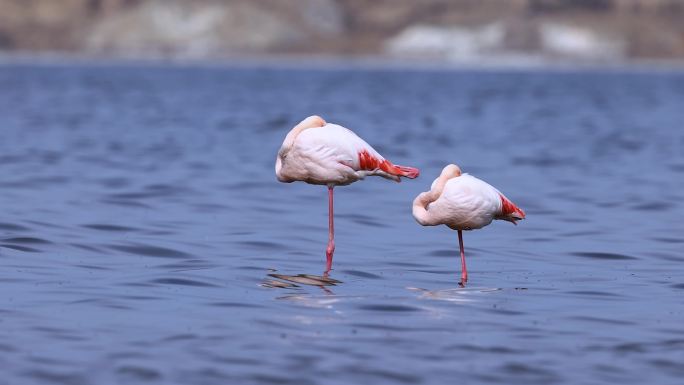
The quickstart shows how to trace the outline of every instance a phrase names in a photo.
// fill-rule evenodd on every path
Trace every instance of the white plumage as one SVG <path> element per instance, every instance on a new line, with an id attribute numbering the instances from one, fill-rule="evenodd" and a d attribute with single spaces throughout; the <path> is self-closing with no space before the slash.
<path id="1" fill-rule="evenodd" d="M 327 123 L 319 116 L 310 116 L 293 128 L 287 135 L 278 153 L 275 166 L 275 171 L 278 181 L 285 182 L 303 181 L 310 184 L 327 185 L 329 190 L 329 242 L 326 251 L 327 260 L 326 273 L 331 269 L 334 246 L 333 205 L 333 187 L 343 185 L 347 185 L 371 175 L 379 176 L 399 182 L 401 177 L 416 178 L 419 173 L 418 169 L 393 164 L 382 156 L 366 142 L 350 130 L 340 125 Z"/>
<path id="2" fill-rule="evenodd" d="M 428 205 L 427 210 L 430 214 L 431 220 L 435 224 L 444 224 L 453 229 L 479 229 L 491 223 L 497 213 L 501 212 L 501 200 L 500 193 L 490 185 L 483 181 L 468 174 L 462 174 L 461 176 L 453 178 L 447 181 L 439 198 Z"/>
<path id="3" fill-rule="evenodd" d="M 417 222 L 425 226 L 445 225 L 453 229 L 458 230 L 462 264 L 462 273 L 461 284 L 464 285 L 467 280 L 467 274 L 462 237 L 462 230 L 478 229 L 488 225 L 495 219 L 505 220 L 514 223 L 525 218 L 525 213 L 495 188 L 482 180 L 468 174 L 462 174 L 458 166 L 451 164 L 443 169 L 439 177 L 432 183 L 430 191 L 419 194 L 413 202 L 413 215 Z"/>
<path id="4" fill-rule="evenodd" d="M 386 160 L 366 142 L 350 130 L 337 124 L 324 124 L 323 126 L 306 129 L 300 132 L 290 149 L 281 150 L 276 166 L 276 175 L 281 182 L 302 181 L 312 184 L 329 185 L 347 185 L 370 175 L 379 175 L 389 179 L 398 180 L 399 176 L 391 175 L 378 168 L 373 170 L 363 170 L 360 166 L 359 154 L 365 151 L 380 162 Z"/>

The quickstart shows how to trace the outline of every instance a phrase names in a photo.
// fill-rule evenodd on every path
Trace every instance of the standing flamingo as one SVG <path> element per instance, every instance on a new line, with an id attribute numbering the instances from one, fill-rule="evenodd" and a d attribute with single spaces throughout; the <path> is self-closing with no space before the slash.
<path id="1" fill-rule="evenodd" d="M 328 185 L 329 209 L 329 240 L 326 252 L 326 276 L 331 269 L 334 250 L 333 189 L 336 186 L 348 185 L 370 175 L 375 175 L 400 182 L 401 176 L 413 179 L 419 175 L 419 169 L 396 165 L 385 159 L 367 143 L 350 130 L 339 125 L 326 123 L 320 116 L 310 116 L 302 121 L 288 133 L 278 153 L 275 166 L 276 178 L 282 182 L 304 181 L 308 184 Z"/>
<path id="2" fill-rule="evenodd" d="M 495 219 L 510 221 L 515 225 L 517 221 L 525 218 L 525 213 L 495 188 L 483 181 L 468 174 L 462 174 L 460 168 L 453 164 L 449 164 L 442 171 L 439 177 L 432 183 L 430 191 L 419 194 L 413 202 L 413 215 L 417 222 L 424 226 L 433 226 L 443 224 L 458 231 L 462 271 L 459 285 L 464 286 L 468 279 L 462 234 L 463 230 L 479 229 L 489 224 Z"/>

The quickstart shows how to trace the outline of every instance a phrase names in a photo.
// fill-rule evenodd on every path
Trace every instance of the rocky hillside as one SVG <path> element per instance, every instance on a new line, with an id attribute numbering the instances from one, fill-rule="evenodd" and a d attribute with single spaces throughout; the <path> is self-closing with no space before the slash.
<path id="1" fill-rule="evenodd" d="M 638 58 L 684 58 L 684 0 L 325 0 L 0 0 L 0 51 L 60 51 L 89 55 L 140 57 L 153 56 L 192 58 L 224 57 L 248 54 L 327 54 L 382 55 L 459 61 L 478 60 L 485 58 L 527 60 L 555 58 L 596 61 Z"/>

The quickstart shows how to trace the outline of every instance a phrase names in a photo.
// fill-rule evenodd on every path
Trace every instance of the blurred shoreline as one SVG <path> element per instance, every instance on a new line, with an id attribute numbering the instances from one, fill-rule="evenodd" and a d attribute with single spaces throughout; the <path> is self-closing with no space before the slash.
<path id="1" fill-rule="evenodd" d="M 232 61 L 246 58 L 270 61 L 275 57 L 290 62 L 292 58 L 349 57 L 351 61 L 379 61 L 385 63 L 434 63 L 438 66 L 475 66 L 534 67 L 559 65 L 609 67 L 647 63 L 667 66 L 684 61 L 684 0 L 391 0 L 48 0 L 0 0 L 0 55 L 14 57 L 64 56 L 92 60 Z"/>
<path id="2" fill-rule="evenodd" d="M 137 57 L 127 57 L 77 54 L 60 52 L 0 52 L 0 66 L 35 66 L 56 67 L 77 65 L 110 67 L 149 66 L 157 67 L 240 68 L 265 68 L 301 70 L 377 70 L 428 71 L 521 72 L 534 71 L 557 72 L 684 72 L 684 60 L 674 59 L 635 59 L 617 62 L 589 62 L 554 60 L 524 60 L 520 61 L 508 60 L 499 61 L 492 59 L 473 61 L 461 61 L 400 59 L 379 55 L 357 55 L 353 56 L 320 54 L 266 54 L 252 55 L 246 54 L 220 58 L 203 59 L 191 58 L 173 58 L 157 56 Z"/>

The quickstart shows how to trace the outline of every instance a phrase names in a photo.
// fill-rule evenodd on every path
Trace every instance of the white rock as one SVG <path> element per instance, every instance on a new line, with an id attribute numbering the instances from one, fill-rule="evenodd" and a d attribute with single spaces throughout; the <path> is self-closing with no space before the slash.
<path id="1" fill-rule="evenodd" d="M 504 39 L 504 28 L 499 22 L 471 29 L 456 26 L 446 27 L 423 25 L 417 25 L 409 27 L 394 37 L 388 40 L 384 49 L 390 54 L 398 56 L 423 56 L 444 58 L 455 61 L 475 59 L 485 53 L 501 47 Z"/>
<path id="2" fill-rule="evenodd" d="M 212 1 L 194 2 L 178 0 L 151 0 L 96 22 L 82 43 L 88 51 L 114 53 L 133 56 L 164 56 L 199 58 L 220 56 L 237 52 L 245 53 L 260 52 L 306 44 L 315 36 L 331 36 L 343 32 L 341 12 L 331 0 L 292 0 L 288 15 L 279 14 L 275 8 L 266 8 L 252 2 L 234 2 Z"/>
<path id="3" fill-rule="evenodd" d="M 540 37 L 542 49 L 546 52 L 563 56 L 585 59 L 619 59 L 625 57 L 626 53 L 626 43 L 623 39 L 615 38 L 598 33 L 586 28 L 557 23 L 543 23 L 540 27 Z"/>

